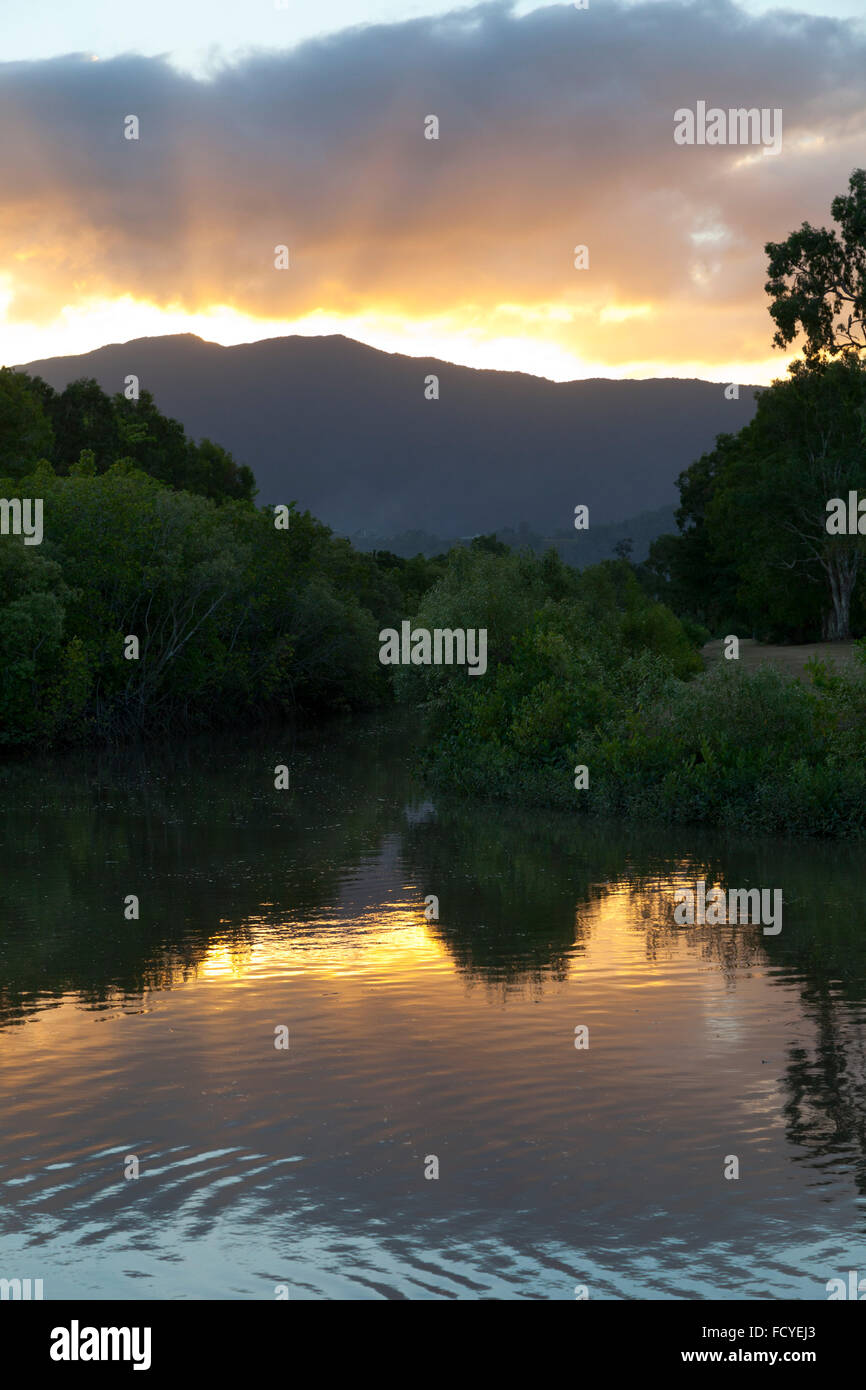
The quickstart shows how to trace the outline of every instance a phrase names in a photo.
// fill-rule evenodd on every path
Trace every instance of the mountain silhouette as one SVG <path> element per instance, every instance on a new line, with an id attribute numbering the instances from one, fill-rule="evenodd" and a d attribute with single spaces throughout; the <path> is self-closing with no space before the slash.
<path id="1" fill-rule="evenodd" d="M 227 348 L 186 334 L 137 339 L 79 355 L 32 362 L 23 368 L 61 390 L 70 380 L 93 376 L 109 394 L 123 389 L 126 376 L 135 374 L 162 412 L 181 421 L 191 436 L 212 438 L 254 469 L 261 503 L 296 501 L 344 535 L 365 532 L 384 536 L 415 528 L 452 538 L 525 523 L 544 532 L 570 527 L 577 503 L 589 505 L 591 527 L 677 503 L 676 476 L 725 432 L 737 432 L 754 414 L 754 387 L 741 385 L 738 400 L 725 400 L 724 386 L 693 379 L 550 381 L 522 373 L 472 369 L 437 360 L 385 353 L 342 336 L 288 336 Z M 439 379 L 439 399 L 425 399 L 425 381 L 432 374 Z"/>

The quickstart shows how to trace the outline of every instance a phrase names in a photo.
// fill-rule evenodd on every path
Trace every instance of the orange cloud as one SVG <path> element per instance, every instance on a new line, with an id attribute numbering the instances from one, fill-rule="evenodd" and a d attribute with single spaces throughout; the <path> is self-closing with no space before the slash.
<path id="1" fill-rule="evenodd" d="M 125 57 L 95 64 L 85 56 L 0 66 L 0 121 L 13 135 L 0 148 L 0 242 L 9 326 L 43 325 L 122 296 L 190 321 L 218 307 L 248 324 L 299 325 L 319 314 L 334 322 L 368 322 L 373 336 L 420 322 L 437 323 L 442 337 L 525 345 L 525 370 L 535 370 L 533 344 L 549 358 L 593 363 L 611 372 L 767 363 L 771 334 L 764 293 L 764 241 L 781 237 L 804 219 L 827 221 L 829 204 L 862 156 L 866 111 L 861 82 L 866 41 L 850 23 L 785 15 L 748 17 L 733 4 L 557 7 L 518 17 L 496 2 L 467 15 L 355 30 L 278 55 L 249 57 L 204 82 L 176 72 L 165 60 Z M 700 99 L 713 106 L 782 108 L 785 140 L 778 158 L 736 147 L 677 146 L 673 112 Z M 124 139 L 124 119 L 134 113 L 141 123 L 138 141 Z M 275 246 L 289 246 L 290 269 L 274 269 Z M 589 270 L 574 269 L 575 245 L 589 247 Z M 425 116 L 439 117 L 439 140 L 424 139 Z M 417 350 L 436 350 L 436 333 Z"/>

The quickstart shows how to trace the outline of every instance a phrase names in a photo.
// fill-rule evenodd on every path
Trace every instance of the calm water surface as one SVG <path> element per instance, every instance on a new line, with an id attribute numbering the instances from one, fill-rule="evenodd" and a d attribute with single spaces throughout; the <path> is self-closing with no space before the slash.
<path id="1" fill-rule="evenodd" d="M 389 719 L 330 726 L 296 740 L 280 733 L 187 742 L 173 749 L 6 765 L 0 772 L 3 871 L 0 877 L 0 1277 L 43 1278 L 45 1298 L 271 1298 L 286 1284 L 291 1298 L 571 1298 L 582 1283 L 592 1298 L 826 1298 L 826 1280 L 866 1267 L 866 856 L 861 848 L 740 840 L 688 830 L 657 831 L 450 801 L 412 780 L 413 726 Z M 766 938 L 759 927 L 676 927 L 672 893 L 698 877 L 727 886 L 784 889 L 783 933 Z M 291 766 L 291 790 L 274 791 L 275 764 Z M 140 920 L 124 920 L 126 895 L 140 897 Z M 739 1156 L 740 1180 L 724 1180 L 725 1156 Z M 439 921 L 424 920 L 427 894 L 439 896 Z M 589 1050 L 574 1048 L 576 1026 L 589 1027 Z M 123 1177 L 129 1155 L 138 1157 L 140 1178 Z M 280 1025 L 289 1028 L 289 1050 L 273 1046 Z M 439 1160 L 439 1180 L 424 1178 L 431 1155 Z"/>

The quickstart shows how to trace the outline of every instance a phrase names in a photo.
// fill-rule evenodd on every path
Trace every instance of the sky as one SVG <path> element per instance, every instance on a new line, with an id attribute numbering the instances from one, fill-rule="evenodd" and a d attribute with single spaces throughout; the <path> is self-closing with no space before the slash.
<path id="1" fill-rule="evenodd" d="M 866 28 L 862 0 L 815 0 L 785 11 L 727 0 L 588 0 L 589 8 L 500 1 L 459 7 L 430 0 L 336 0 L 316 6 L 296 0 L 152 0 L 140 9 L 99 0 L 1 0 L 0 122 L 0 362 L 20 363 L 155 334 L 189 331 L 226 344 L 291 333 L 340 332 L 382 349 L 564 378 L 698 376 L 718 381 L 766 382 L 783 372 L 789 355 L 772 348 L 763 246 L 807 221 L 826 226 L 832 199 L 866 158 Z M 677 145 L 673 112 L 701 101 L 718 108 L 753 107 L 782 111 L 782 150 L 766 155 L 760 146 Z M 129 115 L 139 118 L 138 140 L 123 138 Z M 429 115 L 439 118 L 439 139 L 424 139 Z M 288 247 L 288 269 L 275 268 L 275 247 Z M 575 246 L 587 246 L 586 268 L 575 268 Z"/>

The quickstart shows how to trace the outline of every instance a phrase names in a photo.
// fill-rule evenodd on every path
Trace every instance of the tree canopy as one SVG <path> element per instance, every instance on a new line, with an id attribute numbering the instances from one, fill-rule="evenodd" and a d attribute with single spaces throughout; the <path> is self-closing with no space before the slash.
<path id="1" fill-rule="evenodd" d="M 776 325 L 774 343 L 782 348 L 804 333 L 804 355 L 791 363 L 787 376 L 759 393 L 755 418 L 736 435 L 719 435 L 715 447 L 680 474 L 679 536 L 664 536 L 653 543 L 643 576 L 653 593 L 721 635 L 744 625 L 756 637 L 774 640 L 842 639 L 866 631 L 866 538 L 856 529 L 837 534 L 828 530 L 828 506 L 837 498 L 847 504 L 849 493 L 866 493 L 866 250 L 866 171 L 857 168 L 851 175 L 848 194 L 833 199 L 832 211 L 839 230 L 804 225 L 781 243 L 768 243 L 770 313 Z"/>
<path id="2" fill-rule="evenodd" d="M 861 352 L 866 346 L 866 169 L 855 169 L 850 176 L 848 193 L 835 197 L 830 209 L 839 229 L 816 228 L 805 222 L 782 242 L 766 244 L 769 278 L 765 287 L 772 300 L 770 313 L 776 325 L 773 342 L 780 347 L 788 347 L 801 331 L 805 336 L 804 355 L 809 361 L 823 354 L 835 355 L 847 351 Z"/>
<path id="3" fill-rule="evenodd" d="M 109 397 L 94 379 L 79 378 L 59 393 L 41 379 L 7 368 L 0 369 L 0 474 L 19 479 L 45 458 L 58 476 L 67 476 L 86 452 L 97 475 L 104 473 L 120 459 L 128 460 L 141 471 L 171 487 L 209 497 L 214 501 L 254 499 L 256 490 L 253 472 L 247 465 L 237 463 L 230 453 L 206 438 L 197 443 L 188 438 L 182 425 L 160 413 L 150 392 L 143 390 L 137 400 L 128 400 L 122 392 Z"/>

